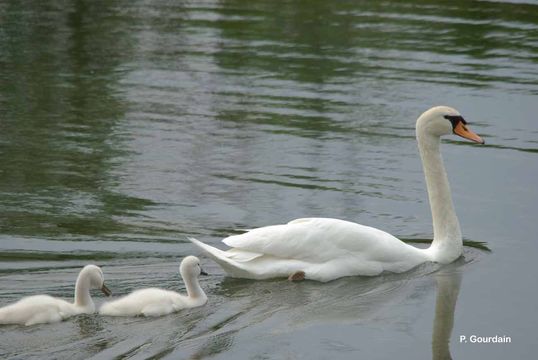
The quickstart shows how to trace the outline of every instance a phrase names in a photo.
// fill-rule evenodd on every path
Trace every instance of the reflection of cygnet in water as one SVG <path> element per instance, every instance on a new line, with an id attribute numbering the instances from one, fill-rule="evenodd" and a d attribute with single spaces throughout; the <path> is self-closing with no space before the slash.
<path id="1" fill-rule="evenodd" d="M 437 295 L 433 328 L 432 341 L 432 360 L 452 360 L 450 352 L 449 344 L 454 322 L 454 313 L 461 282 L 461 273 L 457 270 L 450 270 L 446 272 L 442 271 L 436 274 L 437 290 Z"/>
<path id="2" fill-rule="evenodd" d="M 128 295 L 117 300 L 105 303 L 99 310 L 100 315 L 117 316 L 134 316 L 138 315 L 151 316 L 159 316 L 171 313 L 186 308 L 191 308 L 204 305 L 207 301 L 207 296 L 199 285 L 198 278 L 199 275 L 208 275 L 201 269 L 199 259 L 193 256 L 187 256 L 181 263 L 179 270 L 187 289 L 187 296 L 172 291 L 155 288 L 149 288 L 137 290 Z"/>

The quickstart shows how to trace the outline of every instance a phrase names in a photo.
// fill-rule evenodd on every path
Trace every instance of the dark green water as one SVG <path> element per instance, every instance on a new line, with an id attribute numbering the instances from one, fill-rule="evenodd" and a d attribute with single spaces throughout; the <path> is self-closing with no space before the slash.
<path id="1" fill-rule="evenodd" d="M 235 229 L 279 223 L 306 216 L 336 217 L 378 227 L 402 238 L 432 238 L 426 191 L 414 136 L 416 116 L 433 105 L 446 104 L 458 108 L 487 143 L 481 147 L 451 139 L 442 148 L 465 239 L 486 242 L 493 252 L 467 248 L 463 260 L 442 269 L 428 265 L 406 274 L 338 280 L 329 284 L 243 281 L 226 278 L 218 266 L 202 257 L 203 265 L 212 275 L 201 280 L 210 300 L 205 307 L 156 319 L 112 319 L 85 315 L 57 324 L 30 327 L 0 326 L 0 357 L 14 359 L 144 359 L 148 358 L 289 359 L 445 359 L 449 351 L 455 359 L 527 359 L 536 358 L 536 274 L 538 194 L 538 2 L 441 1 L 108 1 L 7 1 L 0 3 L 0 306 L 37 292 L 70 298 L 79 268 L 88 263 L 102 264 L 108 283 L 117 296 L 147 285 L 185 290 L 176 270 L 183 255 L 199 254 L 184 237 L 192 235 L 214 245 Z M 461 335 L 511 336 L 512 344 L 475 344 L 458 342 Z"/>

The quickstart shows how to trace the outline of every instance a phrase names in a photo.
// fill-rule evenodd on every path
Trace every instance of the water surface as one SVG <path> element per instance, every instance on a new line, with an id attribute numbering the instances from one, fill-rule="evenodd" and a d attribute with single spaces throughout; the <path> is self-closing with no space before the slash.
<path id="1" fill-rule="evenodd" d="M 118 1 L 3 2 L 0 11 L 0 306 L 36 292 L 71 298 L 77 272 L 87 262 L 102 265 L 109 285 L 117 296 L 143 286 L 157 286 L 185 291 L 176 271 L 182 256 L 199 253 L 185 238 L 192 235 L 218 247 L 220 239 L 238 229 L 285 222 L 301 216 L 335 217 L 378 227 L 407 240 L 433 237 L 423 176 L 414 138 L 414 121 L 421 112 L 436 104 L 456 106 L 487 143 L 482 147 L 451 138 L 442 149 L 465 239 L 488 242 L 491 254 L 467 247 L 463 258 L 449 267 L 426 265 L 406 274 L 344 279 L 327 284 L 227 279 L 219 267 L 201 256 L 210 277 L 201 279 L 209 297 L 208 306 L 156 319 L 116 319 L 82 316 L 58 324 L 0 328 L 0 357 L 17 359 L 204 358 L 348 359 L 441 358 L 450 352 L 453 358 L 535 358 L 535 276 L 537 189 L 538 4 L 534 2 L 484 1 L 339 1 Z M 460 335 L 512 336 L 512 344 L 483 345 L 459 343 Z"/>

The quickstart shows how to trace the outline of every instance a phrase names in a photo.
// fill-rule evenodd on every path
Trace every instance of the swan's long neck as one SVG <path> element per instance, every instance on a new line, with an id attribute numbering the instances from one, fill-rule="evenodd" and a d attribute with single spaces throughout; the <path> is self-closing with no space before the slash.
<path id="1" fill-rule="evenodd" d="M 82 270 L 77 279 L 75 289 L 75 298 L 74 302 L 75 306 L 87 308 L 96 308 L 90 295 L 90 279 L 89 274 Z"/>
<path id="2" fill-rule="evenodd" d="M 417 138 L 425 176 L 433 223 L 434 238 L 431 247 L 426 250 L 432 261 L 443 263 L 450 263 L 460 256 L 462 252 L 462 237 L 459 222 L 454 209 L 448 179 L 440 152 L 440 138 L 417 129 Z"/>

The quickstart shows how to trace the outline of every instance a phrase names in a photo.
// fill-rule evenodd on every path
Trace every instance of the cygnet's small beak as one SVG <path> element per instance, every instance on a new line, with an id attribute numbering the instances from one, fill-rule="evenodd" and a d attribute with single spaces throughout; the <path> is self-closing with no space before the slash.
<path id="1" fill-rule="evenodd" d="M 209 274 L 202 269 L 201 268 L 200 275 L 208 276 Z"/>
<path id="2" fill-rule="evenodd" d="M 107 296 L 107 297 L 112 295 L 112 291 L 103 283 L 103 284 L 100 290 L 102 291 L 105 296 Z"/>
<path id="3" fill-rule="evenodd" d="M 477 143 L 484 144 L 485 142 L 481 137 L 469 129 L 464 123 L 460 121 L 457 124 L 454 128 L 454 133 L 462 137 Z"/>

